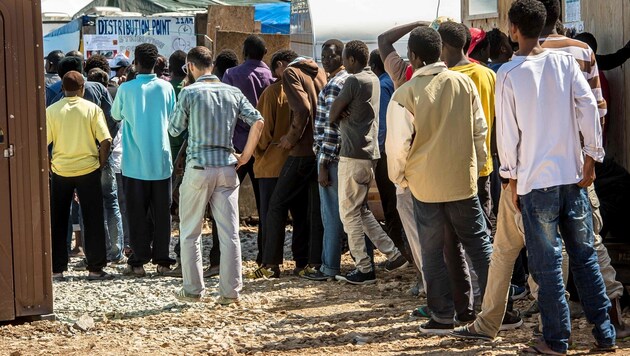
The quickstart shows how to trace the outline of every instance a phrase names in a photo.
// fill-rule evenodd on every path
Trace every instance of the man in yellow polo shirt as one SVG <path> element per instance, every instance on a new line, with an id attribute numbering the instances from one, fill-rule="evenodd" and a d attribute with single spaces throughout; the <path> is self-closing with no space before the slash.
<path id="1" fill-rule="evenodd" d="M 98 280 L 111 279 L 113 276 L 102 271 L 106 264 L 106 241 L 103 217 L 103 200 L 100 179 L 101 175 L 100 168 L 106 162 L 110 152 L 111 138 L 102 110 L 96 105 L 83 99 L 85 80 L 79 72 L 71 71 L 63 76 L 62 85 L 66 97 L 46 109 L 47 139 L 48 145 L 52 145 L 51 164 L 52 175 L 51 184 L 51 211 L 53 280 L 64 280 L 63 272 L 67 270 L 68 261 L 67 232 L 71 201 L 75 188 L 81 201 L 85 230 L 85 252 L 87 260 L 88 280 Z"/>

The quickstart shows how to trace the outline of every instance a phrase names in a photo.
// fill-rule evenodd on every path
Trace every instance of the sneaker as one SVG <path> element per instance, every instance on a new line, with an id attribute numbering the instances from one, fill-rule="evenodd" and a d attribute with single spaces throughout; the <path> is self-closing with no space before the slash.
<path id="1" fill-rule="evenodd" d="M 510 312 L 506 311 L 501 325 L 499 329 L 501 331 L 511 330 L 519 328 L 523 323 L 523 319 L 518 315 L 518 312 Z"/>
<path id="2" fill-rule="evenodd" d="M 361 285 L 372 284 L 376 282 L 375 273 L 373 270 L 369 272 L 365 273 L 361 272 L 357 269 L 355 269 L 344 276 L 342 275 L 338 275 L 334 278 L 339 281 L 343 281 L 352 284 L 357 285 Z"/>
<path id="3" fill-rule="evenodd" d="M 203 275 L 204 278 L 209 278 L 214 277 L 219 275 L 220 271 L 220 266 L 218 265 L 214 266 L 211 266 L 204 270 Z M 180 269 L 181 271 L 181 266 Z"/>
<path id="4" fill-rule="evenodd" d="M 114 266 L 117 265 L 123 265 L 127 264 L 128 259 L 123 253 L 119 259 L 110 261 L 110 265 Z"/>
<path id="5" fill-rule="evenodd" d="M 233 304 L 239 305 L 240 303 L 240 299 L 238 298 L 229 298 L 220 296 L 216 301 L 217 304 L 225 306 Z"/>
<path id="6" fill-rule="evenodd" d="M 402 254 L 399 257 L 392 261 L 387 261 L 385 265 L 385 271 L 390 272 L 400 269 L 406 268 L 410 264 Z"/>
<path id="7" fill-rule="evenodd" d="M 409 292 L 412 296 L 417 297 L 422 297 L 420 298 L 426 297 L 426 292 L 422 283 L 423 282 L 417 282 L 416 284 L 409 289 Z"/>
<path id="8" fill-rule="evenodd" d="M 514 301 L 519 300 L 525 298 L 528 294 L 528 292 L 526 288 L 512 284 L 511 286 L 510 284 L 509 296 L 510 300 Z"/>
<path id="9" fill-rule="evenodd" d="M 246 275 L 247 278 L 252 279 L 260 279 L 279 278 L 280 276 L 280 270 L 278 266 L 269 267 L 265 267 L 263 266 L 261 267 L 260 267 L 254 271 Z"/>
<path id="10" fill-rule="evenodd" d="M 476 332 L 470 325 L 466 325 L 455 329 L 448 335 L 458 338 L 467 339 L 472 339 L 488 341 L 492 341 L 494 339 L 487 335 Z"/>
<path id="11" fill-rule="evenodd" d="M 200 302 L 201 300 L 201 295 L 187 293 L 184 288 L 181 288 L 177 293 L 176 291 L 175 296 L 178 300 L 186 302 Z"/>
<path id="12" fill-rule="evenodd" d="M 143 266 L 134 267 L 130 265 L 127 265 L 125 269 L 123 270 L 122 274 L 126 276 L 141 277 L 145 277 L 146 275 L 146 271 L 145 271 Z"/>
<path id="13" fill-rule="evenodd" d="M 105 272 L 101 270 L 102 271 L 94 272 L 90 272 L 87 278 L 88 281 L 98 281 L 111 280 L 115 278 L 114 275 Z"/>
<path id="14" fill-rule="evenodd" d="M 163 271 L 162 276 L 170 277 L 181 278 L 183 277 L 182 272 L 182 268 L 181 264 L 176 264 L 174 268 L 170 269 L 167 271 Z"/>
<path id="15" fill-rule="evenodd" d="M 420 325 L 419 330 L 422 334 L 437 335 L 447 335 L 454 331 L 454 327 L 452 323 L 447 324 L 440 323 L 431 318 L 429 321 Z"/>
<path id="16" fill-rule="evenodd" d="M 86 271 L 87 269 L 87 260 L 85 259 L 81 259 L 73 268 L 74 271 Z"/>
<path id="17" fill-rule="evenodd" d="M 307 273 L 312 274 L 316 273 L 318 269 L 310 265 L 305 266 L 307 267 L 302 268 L 298 268 L 294 269 L 294 273 L 296 276 L 303 277 Z"/>
<path id="18" fill-rule="evenodd" d="M 314 272 L 307 272 L 300 276 L 302 277 L 309 280 L 316 281 L 331 281 L 335 279 L 335 277 L 334 276 L 330 276 L 323 273 L 319 270 L 315 270 Z"/>
<path id="19" fill-rule="evenodd" d="M 470 323 L 475 321 L 476 317 L 474 312 L 466 312 L 465 314 L 459 315 L 456 316 L 455 323 L 461 325 L 466 325 Z"/>
<path id="20" fill-rule="evenodd" d="M 529 306 L 523 314 L 524 316 L 528 318 L 534 315 L 539 313 L 538 303 L 535 299 Z"/>

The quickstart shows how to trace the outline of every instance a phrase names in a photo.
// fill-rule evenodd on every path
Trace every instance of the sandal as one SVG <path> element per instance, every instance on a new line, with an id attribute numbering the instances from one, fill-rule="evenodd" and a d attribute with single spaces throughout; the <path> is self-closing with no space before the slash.
<path id="1" fill-rule="evenodd" d="M 62 274 L 64 273 L 54 273 L 53 272 L 52 277 L 53 282 L 62 282 L 66 281 L 66 277 Z"/>
<path id="2" fill-rule="evenodd" d="M 413 310 L 411 314 L 414 317 L 425 318 L 430 319 L 431 317 L 431 312 L 428 306 L 427 305 L 423 305 Z"/>
<path id="3" fill-rule="evenodd" d="M 596 342 L 591 350 L 591 352 L 602 353 L 614 353 L 619 348 L 617 347 L 619 346 L 615 345 L 604 346 L 597 343 Z"/>
<path id="4" fill-rule="evenodd" d="M 191 294 L 187 293 L 184 288 L 181 288 L 180 290 L 175 293 L 174 294 L 177 299 L 181 301 L 188 302 L 200 302 L 202 297 L 200 296 L 202 295 Z"/>
<path id="5" fill-rule="evenodd" d="M 540 355 L 566 355 L 566 352 L 564 353 L 557 352 L 551 349 L 546 343 L 543 339 L 538 339 L 534 341 L 534 345 L 532 345 L 522 350 L 523 353 L 530 353 Z"/>
<path id="6" fill-rule="evenodd" d="M 111 280 L 115 278 L 114 275 L 107 273 L 103 271 L 98 271 L 100 272 L 90 272 L 87 278 L 88 281 L 96 281 Z"/>

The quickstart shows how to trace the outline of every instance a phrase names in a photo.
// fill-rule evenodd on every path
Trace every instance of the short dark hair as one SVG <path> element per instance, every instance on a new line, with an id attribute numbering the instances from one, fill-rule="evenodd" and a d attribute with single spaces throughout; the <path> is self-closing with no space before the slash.
<path id="1" fill-rule="evenodd" d="M 154 68 L 158 58 L 159 54 L 157 47 L 155 45 L 148 43 L 144 43 L 137 46 L 134 52 L 135 58 L 134 62 L 139 65 L 144 69 L 150 69 Z"/>
<path id="2" fill-rule="evenodd" d="M 106 87 L 107 87 L 109 80 L 109 74 L 100 68 L 96 67 L 89 69 L 87 77 L 88 81 L 101 83 L 102 84 Z"/>
<path id="3" fill-rule="evenodd" d="M 367 46 L 364 42 L 358 40 L 354 40 L 349 42 L 345 46 L 345 50 L 346 58 L 353 57 L 360 65 L 366 66 L 368 62 L 369 54 L 369 50 Z"/>
<path id="4" fill-rule="evenodd" d="M 176 50 L 169 58 L 169 69 L 171 73 L 175 76 L 180 77 L 185 77 L 186 75 L 182 69 L 186 62 L 187 53 L 181 50 Z"/>
<path id="5" fill-rule="evenodd" d="M 508 36 L 502 32 L 498 28 L 494 28 L 486 33 L 486 38 L 490 47 L 489 48 L 489 54 L 490 58 L 494 58 L 498 57 L 501 53 L 501 44 L 504 39 Z"/>
<path id="6" fill-rule="evenodd" d="M 126 66 L 125 71 L 126 81 L 130 81 L 136 78 L 138 73 L 135 65 L 131 65 L 127 67 Z"/>
<path id="7" fill-rule="evenodd" d="M 548 17 L 544 6 L 538 0 L 516 0 L 511 6 L 508 15 L 510 23 L 516 26 L 522 35 L 528 38 L 538 38 L 545 24 L 545 19 Z"/>
<path id="8" fill-rule="evenodd" d="M 69 57 L 77 57 L 82 59 L 83 58 L 83 54 L 79 51 L 77 50 L 74 50 L 70 51 L 64 56 Z"/>
<path id="9" fill-rule="evenodd" d="M 223 49 L 217 56 L 215 60 L 215 68 L 218 73 L 222 76 L 228 69 L 238 66 L 239 61 L 237 55 L 233 50 L 229 49 Z"/>
<path id="10" fill-rule="evenodd" d="M 322 49 L 327 48 L 325 47 L 335 46 L 335 54 L 336 54 L 341 56 L 343 52 L 344 46 L 343 42 L 337 39 L 329 39 L 322 45 Z"/>
<path id="11" fill-rule="evenodd" d="M 109 74 L 111 70 L 108 59 L 105 56 L 97 54 L 92 56 L 88 58 L 85 64 L 85 72 L 89 72 L 91 69 L 98 68 Z"/>
<path id="12" fill-rule="evenodd" d="M 425 63 L 430 64 L 437 62 L 441 56 L 442 42 L 441 37 L 438 32 L 429 27 L 418 27 L 411 31 L 408 42 L 409 50 L 424 61 Z"/>
<path id="13" fill-rule="evenodd" d="M 213 60 L 212 59 L 212 51 L 208 48 L 204 46 L 198 46 L 191 49 L 188 53 L 187 57 L 187 61 L 193 64 L 197 67 L 201 69 L 206 69 L 212 67 Z"/>
<path id="14" fill-rule="evenodd" d="M 457 49 L 464 49 L 467 39 L 466 29 L 458 23 L 452 21 L 448 21 L 441 24 L 438 29 L 438 32 L 441 38 L 442 42 L 448 45 Z"/>
<path id="15" fill-rule="evenodd" d="M 297 53 L 290 49 L 283 49 L 285 50 L 280 50 L 274 53 L 271 58 L 271 70 L 274 71 L 277 69 L 277 62 L 280 61 L 285 61 L 290 63 L 298 57 Z"/>
<path id="16" fill-rule="evenodd" d="M 249 35 L 245 40 L 243 44 L 243 52 L 244 56 L 250 59 L 258 60 L 262 60 L 266 52 L 266 45 L 264 41 L 260 36 L 254 35 Z"/>
<path id="17" fill-rule="evenodd" d="M 58 72 L 59 76 L 63 78 L 65 74 L 71 71 L 75 71 L 83 74 L 83 59 L 73 56 L 67 56 L 59 62 L 58 68 Z"/>
<path id="18" fill-rule="evenodd" d="M 561 6 L 559 0 L 539 0 L 539 2 L 543 4 L 546 10 L 546 18 L 544 26 L 547 27 L 556 25 L 556 21 L 560 18 Z"/>
<path id="19" fill-rule="evenodd" d="M 159 75 L 163 75 L 167 68 L 168 64 L 168 59 L 164 56 L 162 55 L 158 55 L 158 59 L 154 67 L 154 71 Z"/>
<path id="20" fill-rule="evenodd" d="M 51 51 L 47 56 L 46 59 L 51 65 L 56 66 L 57 66 L 60 61 L 65 57 L 64 53 L 60 50 L 53 50 L 55 51 Z"/>
<path id="21" fill-rule="evenodd" d="M 590 46 L 594 53 L 595 52 L 596 54 L 598 47 L 598 43 L 594 35 L 588 32 L 584 32 L 577 34 L 574 38 L 577 40 L 584 42 Z"/>
<path id="22" fill-rule="evenodd" d="M 384 64 L 380 55 L 380 53 L 379 49 L 374 49 L 370 54 L 368 64 L 372 65 L 380 70 L 380 71 L 385 72 L 384 65 Z"/>

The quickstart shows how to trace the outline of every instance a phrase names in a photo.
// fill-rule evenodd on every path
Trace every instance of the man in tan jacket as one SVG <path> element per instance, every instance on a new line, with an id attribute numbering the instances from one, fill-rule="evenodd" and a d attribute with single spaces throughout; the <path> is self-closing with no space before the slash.
<path id="1" fill-rule="evenodd" d="M 424 276 L 428 286 L 427 295 L 428 306 L 432 313 L 431 319 L 420 327 L 421 333 L 446 334 L 453 330 L 454 308 L 452 294 L 444 260 L 444 242 L 447 229 L 452 228 L 471 258 L 478 275 L 482 296 L 485 288 L 492 246 L 486 230 L 486 224 L 477 195 L 477 176 L 487 157 L 485 142 L 487 127 L 477 91 L 471 79 L 464 75 L 448 70 L 445 63 L 439 61 L 442 45 L 439 34 L 431 28 L 421 27 L 411 31 L 408 44 L 409 59 L 415 71 L 412 78 L 395 92 L 388 108 L 386 148 L 388 155 L 389 178 L 396 184 L 403 188 L 409 187 L 414 199 L 414 208 L 420 239 Z"/>
<path id="2" fill-rule="evenodd" d="M 308 222 L 308 245 L 293 250 L 296 263 L 294 273 L 315 272 L 321 264 L 323 229 L 321 219 L 317 175 L 317 164 L 313 149 L 313 123 L 317 105 L 318 95 L 326 83 L 326 74 L 313 59 L 298 57 L 288 65 L 283 74 L 282 83 L 292 113 L 291 125 L 287 134 L 280 138 L 279 147 L 290 152 L 276 184 L 283 189 L 276 189 L 270 199 L 265 225 L 265 244 L 262 262 L 262 266 L 253 273 L 253 278 L 277 278 L 280 274 L 279 266 L 283 263 L 283 250 L 287 209 L 294 203 L 307 201 L 307 216 L 297 217 L 293 216 L 294 221 L 298 218 Z"/>

